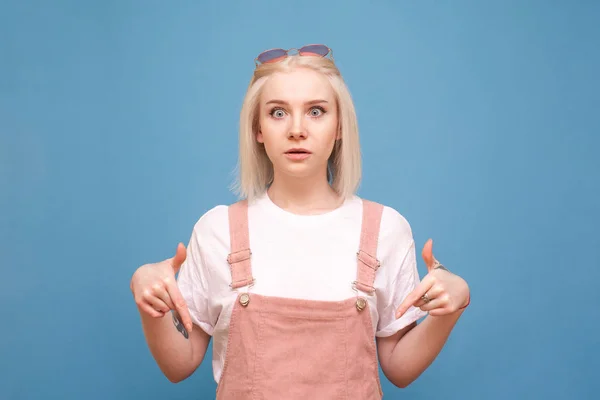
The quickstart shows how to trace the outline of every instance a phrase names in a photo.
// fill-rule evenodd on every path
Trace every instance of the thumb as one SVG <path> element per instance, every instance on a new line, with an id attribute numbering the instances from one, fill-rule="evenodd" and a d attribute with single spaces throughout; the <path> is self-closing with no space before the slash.
<path id="1" fill-rule="evenodd" d="M 433 254 L 432 247 L 433 249 L 433 240 L 429 239 L 425 244 L 423 248 L 422 253 L 423 260 L 424 260 L 428 270 L 429 271 L 432 269 L 435 264 L 435 258 Z"/>
<path id="2" fill-rule="evenodd" d="M 175 273 L 177 273 L 181 267 L 186 258 L 186 250 L 185 246 L 181 243 L 179 243 L 176 252 L 175 256 L 171 259 L 172 266 Z"/>

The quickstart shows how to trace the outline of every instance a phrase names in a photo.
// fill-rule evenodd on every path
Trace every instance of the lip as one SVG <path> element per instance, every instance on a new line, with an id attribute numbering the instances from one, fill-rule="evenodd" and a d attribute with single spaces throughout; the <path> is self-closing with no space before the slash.
<path id="1" fill-rule="evenodd" d="M 295 161 L 299 161 L 303 160 L 307 158 L 311 155 L 311 152 L 306 149 L 302 148 L 294 148 L 290 149 L 284 153 L 287 158 Z"/>
<path id="2" fill-rule="evenodd" d="M 309 153 L 312 153 L 308 150 L 304 148 L 292 148 L 287 151 L 286 150 L 286 154 L 295 153 L 299 152 L 311 154 Z"/>

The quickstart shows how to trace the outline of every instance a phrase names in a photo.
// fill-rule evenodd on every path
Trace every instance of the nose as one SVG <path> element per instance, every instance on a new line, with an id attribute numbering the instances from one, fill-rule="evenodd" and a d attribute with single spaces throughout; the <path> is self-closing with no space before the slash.
<path id="1" fill-rule="evenodd" d="M 303 123 L 303 117 L 300 115 L 296 115 L 292 120 L 292 125 L 288 133 L 288 138 L 293 139 L 303 139 L 307 137 L 307 133 Z"/>

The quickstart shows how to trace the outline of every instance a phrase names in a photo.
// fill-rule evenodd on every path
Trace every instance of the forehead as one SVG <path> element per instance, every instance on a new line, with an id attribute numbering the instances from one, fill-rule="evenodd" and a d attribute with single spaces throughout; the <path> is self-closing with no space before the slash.
<path id="1" fill-rule="evenodd" d="M 304 68 L 297 68 L 287 72 L 279 72 L 272 74 L 264 85 L 261 98 L 263 103 L 272 99 L 277 99 L 291 103 L 298 102 L 303 102 L 318 99 L 332 101 L 334 98 L 334 93 L 329 81 L 323 74 L 313 70 Z"/>

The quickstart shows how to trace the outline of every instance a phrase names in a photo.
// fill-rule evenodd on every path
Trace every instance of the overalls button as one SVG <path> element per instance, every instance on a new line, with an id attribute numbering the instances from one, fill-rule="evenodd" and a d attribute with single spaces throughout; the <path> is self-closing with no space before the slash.
<path id="1" fill-rule="evenodd" d="M 249 294 L 245 293 L 241 295 L 239 299 L 240 304 L 245 307 L 246 306 L 247 306 L 250 300 Z"/>
<path id="2" fill-rule="evenodd" d="M 356 306 L 358 310 L 358 311 L 362 311 L 366 306 L 366 304 L 367 304 L 365 299 L 361 297 L 362 298 L 358 298 L 356 302 Z"/>

